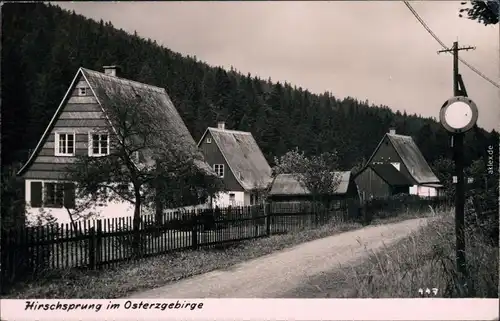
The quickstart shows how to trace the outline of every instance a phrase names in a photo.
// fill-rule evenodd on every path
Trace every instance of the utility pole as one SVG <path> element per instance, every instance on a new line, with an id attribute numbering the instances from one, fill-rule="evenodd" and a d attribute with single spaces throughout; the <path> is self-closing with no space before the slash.
<path id="1" fill-rule="evenodd" d="M 455 170 L 457 178 L 455 198 L 455 221 L 456 243 L 456 259 L 457 269 L 459 273 L 461 286 L 464 290 L 467 286 L 467 271 L 465 251 L 465 193 L 464 170 L 464 166 L 463 143 L 464 133 L 454 133 L 452 137 L 453 158 L 455 163 Z M 464 50 L 474 50 L 474 47 L 465 47 L 459 48 L 458 41 L 453 43 L 453 47 L 449 49 L 439 51 L 438 53 L 448 52 L 452 52 L 453 56 L 453 92 L 454 96 L 462 96 L 467 97 L 467 93 L 461 76 L 459 73 L 458 62 L 459 62 L 458 55 L 459 51 Z"/>

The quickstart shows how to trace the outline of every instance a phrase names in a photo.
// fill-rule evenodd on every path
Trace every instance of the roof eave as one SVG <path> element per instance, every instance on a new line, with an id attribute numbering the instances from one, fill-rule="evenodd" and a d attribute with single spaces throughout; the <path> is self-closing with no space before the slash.
<path id="1" fill-rule="evenodd" d="M 371 161 L 379 149 L 382 143 L 386 137 L 387 135 L 388 137 L 387 133 L 386 133 L 379 142 L 376 148 L 366 163 L 365 167 L 369 165 Z"/>
<path id="2" fill-rule="evenodd" d="M 206 135 L 209 131 L 210 128 L 207 128 L 197 144 L 197 148 L 199 148 L 204 139 Z"/>
<path id="3" fill-rule="evenodd" d="M 37 155 L 40 149 L 42 144 L 50 133 L 50 130 L 53 126 L 59 115 L 61 111 L 65 101 L 67 100 L 68 96 L 75 84 L 76 79 L 78 78 L 79 74 L 83 75 L 82 66 L 77 71 L 72 81 L 65 94 L 51 120 L 46 128 L 34 150 L 28 159 L 25 164 L 17 173 L 17 175 L 23 175 L 34 159 L 35 155 Z"/>

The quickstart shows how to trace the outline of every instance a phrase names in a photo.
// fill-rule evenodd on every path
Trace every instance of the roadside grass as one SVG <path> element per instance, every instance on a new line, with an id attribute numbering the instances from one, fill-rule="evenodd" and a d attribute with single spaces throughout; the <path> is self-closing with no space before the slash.
<path id="1" fill-rule="evenodd" d="M 310 296 L 319 297 L 352 298 L 413 298 L 422 297 L 418 289 L 438 289 L 437 297 L 453 298 L 462 297 L 498 298 L 498 246 L 491 246 L 477 231 L 467 230 L 466 234 L 467 246 L 466 253 L 469 277 L 468 284 L 469 292 L 459 286 L 455 262 L 455 242 L 454 215 L 449 211 L 444 212 L 430 220 L 428 224 L 406 238 L 388 247 L 384 246 L 381 250 L 375 252 L 371 249 L 369 258 L 359 263 L 341 267 L 338 271 L 323 277 L 321 281 L 315 280 L 316 293 Z M 425 297 L 434 297 L 434 293 L 428 294 L 423 293 Z"/>
<path id="2" fill-rule="evenodd" d="M 358 223 L 341 223 L 334 220 L 318 228 L 308 229 L 235 243 L 208 249 L 178 251 L 163 255 L 133 262 L 123 263 L 111 268 L 96 271 L 71 269 L 54 272 L 46 275 L 41 275 L 35 279 L 15 286 L 7 295 L 2 295 L 3 299 L 58 298 L 121 298 L 138 291 L 156 288 L 181 279 L 219 269 L 227 268 L 233 265 L 306 242 L 363 227 Z M 407 211 L 398 216 L 375 220 L 371 225 L 385 224 L 420 217 L 428 216 L 430 211 Z"/>

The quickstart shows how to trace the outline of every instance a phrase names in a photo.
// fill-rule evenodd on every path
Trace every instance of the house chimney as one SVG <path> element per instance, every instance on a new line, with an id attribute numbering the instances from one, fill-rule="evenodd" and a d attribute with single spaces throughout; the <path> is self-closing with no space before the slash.
<path id="1" fill-rule="evenodd" d="M 225 128 L 225 122 L 221 121 L 219 122 L 218 123 L 218 128 L 224 130 Z"/>
<path id="2" fill-rule="evenodd" d="M 119 66 L 115 65 L 110 65 L 112 66 L 103 66 L 104 72 L 107 76 L 108 75 L 116 77 L 117 75 L 117 71 L 120 69 Z"/>
<path id="3" fill-rule="evenodd" d="M 394 128 L 390 128 L 389 130 L 389 134 L 393 135 L 396 134 L 396 130 Z"/>

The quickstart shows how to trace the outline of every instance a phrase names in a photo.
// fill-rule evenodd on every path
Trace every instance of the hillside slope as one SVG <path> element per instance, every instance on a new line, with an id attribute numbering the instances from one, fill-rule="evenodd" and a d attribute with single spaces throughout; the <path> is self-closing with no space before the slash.
<path id="1" fill-rule="evenodd" d="M 230 70 L 209 66 L 193 57 L 186 57 L 159 46 L 155 41 L 143 39 L 114 28 L 111 23 L 97 22 L 55 6 L 38 3 L 6 3 L 2 8 L 2 119 L 3 149 L 9 153 L 2 153 L 4 165 L 25 161 L 56 109 L 78 67 L 82 66 L 99 71 L 103 65 L 118 64 L 122 66 L 124 77 L 166 88 L 195 139 L 199 139 L 206 127 L 214 125 L 217 120 L 225 120 L 228 128 L 252 131 L 269 161 L 296 146 L 310 154 L 337 149 L 342 157 L 341 169 L 349 169 L 369 156 L 388 127 L 395 127 L 399 133 L 413 135 L 428 161 L 432 162 L 440 156 L 448 156 L 449 144 L 447 135 L 434 120 L 392 112 L 387 106 L 373 106 L 352 98 L 338 99 L 329 93 L 318 95 L 286 83 L 275 83 Z M 490 140 L 490 134 L 478 128 L 466 136 L 466 160 L 468 164 L 483 155 Z"/>

